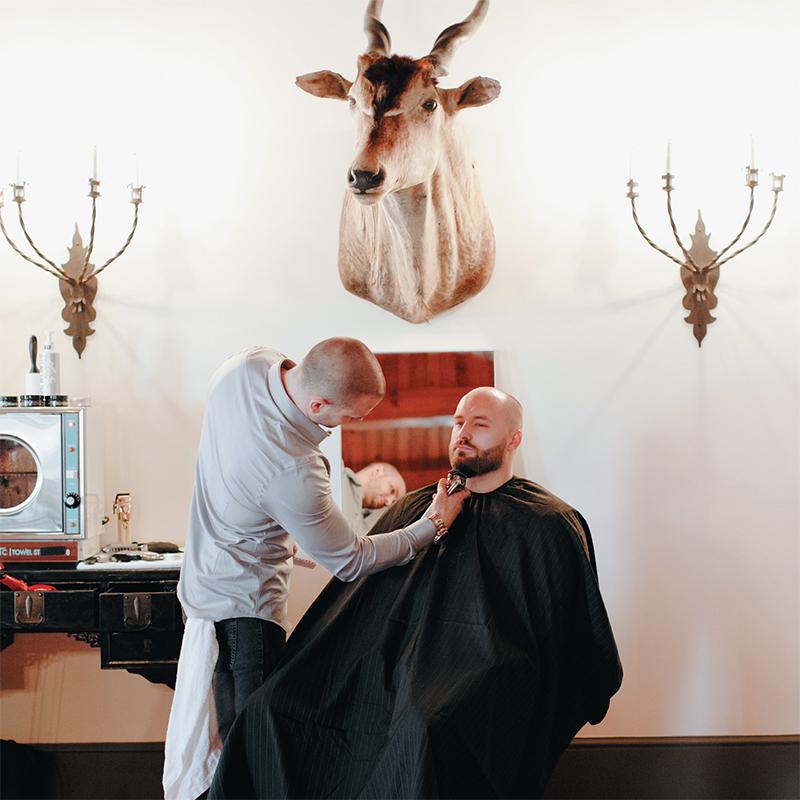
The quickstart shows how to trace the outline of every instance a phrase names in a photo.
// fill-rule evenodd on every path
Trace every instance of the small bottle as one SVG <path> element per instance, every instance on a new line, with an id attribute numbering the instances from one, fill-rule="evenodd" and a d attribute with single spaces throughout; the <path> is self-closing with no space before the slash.
<path id="1" fill-rule="evenodd" d="M 45 333 L 44 346 L 41 358 L 42 388 L 41 393 L 46 396 L 53 395 L 58 395 L 60 392 L 60 355 L 53 350 L 54 340 L 54 332 L 51 330 Z"/>

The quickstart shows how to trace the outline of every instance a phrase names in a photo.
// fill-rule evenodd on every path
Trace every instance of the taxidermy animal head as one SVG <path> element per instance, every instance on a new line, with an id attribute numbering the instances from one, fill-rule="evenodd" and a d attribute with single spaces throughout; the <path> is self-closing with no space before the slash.
<path id="1" fill-rule="evenodd" d="M 358 57 L 358 71 L 354 82 L 328 70 L 298 76 L 297 85 L 315 96 L 346 101 L 353 115 L 356 133 L 355 156 L 346 171 L 346 191 L 340 226 L 339 270 L 345 288 L 411 322 L 422 322 L 478 293 L 487 283 L 494 265 L 494 233 L 482 199 L 473 161 L 464 147 L 456 121 L 461 109 L 485 105 L 499 96 L 500 84 L 491 78 L 476 77 L 455 88 L 439 87 L 457 46 L 480 26 L 488 9 L 488 0 L 480 0 L 466 19 L 445 29 L 436 39 L 431 52 L 419 59 L 392 55 L 390 35 L 381 20 L 382 0 L 370 0 L 363 23 L 368 42 L 366 51 Z"/>

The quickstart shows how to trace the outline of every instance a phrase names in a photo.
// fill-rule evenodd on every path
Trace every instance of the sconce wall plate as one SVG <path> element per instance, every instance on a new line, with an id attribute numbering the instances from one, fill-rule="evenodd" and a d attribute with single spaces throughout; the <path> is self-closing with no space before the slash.
<path id="1" fill-rule="evenodd" d="M 68 248 L 70 258 L 62 267 L 65 273 L 72 281 L 59 280 L 59 286 L 65 305 L 61 317 L 69 324 L 64 332 L 73 339 L 73 346 L 80 357 L 85 347 L 87 337 L 95 332 L 89 324 L 97 318 L 93 303 L 97 292 L 98 282 L 95 275 L 83 281 L 79 280 L 85 264 L 90 274 L 94 269 L 94 265 L 86 260 L 88 248 L 85 248 L 76 222 L 72 243 L 72 247 Z"/>
<path id="2" fill-rule="evenodd" d="M 718 301 L 714 291 L 719 279 L 719 265 L 701 270 L 693 270 L 681 265 L 681 279 L 686 290 L 682 306 L 691 313 L 684 320 L 693 326 L 693 333 L 700 347 L 707 328 L 716 318 L 709 312 L 717 306 Z M 692 247 L 687 251 L 695 263 L 713 264 L 717 256 L 716 252 L 709 247 L 709 238 L 699 209 L 695 232 L 692 236 Z"/>

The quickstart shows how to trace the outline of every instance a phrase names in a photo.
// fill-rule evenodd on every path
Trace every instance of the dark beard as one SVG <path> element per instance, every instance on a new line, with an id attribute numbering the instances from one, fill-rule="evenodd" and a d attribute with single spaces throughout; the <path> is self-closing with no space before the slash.
<path id="1" fill-rule="evenodd" d="M 499 469 L 502 465 L 505 445 L 501 444 L 495 447 L 485 450 L 478 450 L 475 455 L 468 457 L 458 459 L 454 454 L 455 448 L 451 448 L 450 459 L 451 466 L 461 472 L 467 477 L 474 477 L 489 473 Z"/>

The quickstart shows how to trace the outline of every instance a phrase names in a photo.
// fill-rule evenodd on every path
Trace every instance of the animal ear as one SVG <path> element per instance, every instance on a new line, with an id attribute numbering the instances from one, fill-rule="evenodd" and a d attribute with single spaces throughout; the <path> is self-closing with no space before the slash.
<path id="1" fill-rule="evenodd" d="M 493 78 L 477 77 L 466 82 L 457 88 L 445 90 L 448 106 L 453 112 L 468 107 L 476 107 L 488 104 L 499 96 L 501 89 L 500 83 Z"/>
<path id="2" fill-rule="evenodd" d="M 328 70 L 324 70 L 297 76 L 295 83 L 303 90 L 315 96 L 325 98 L 346 100 L 352 83 L 339 74 Z"/>

